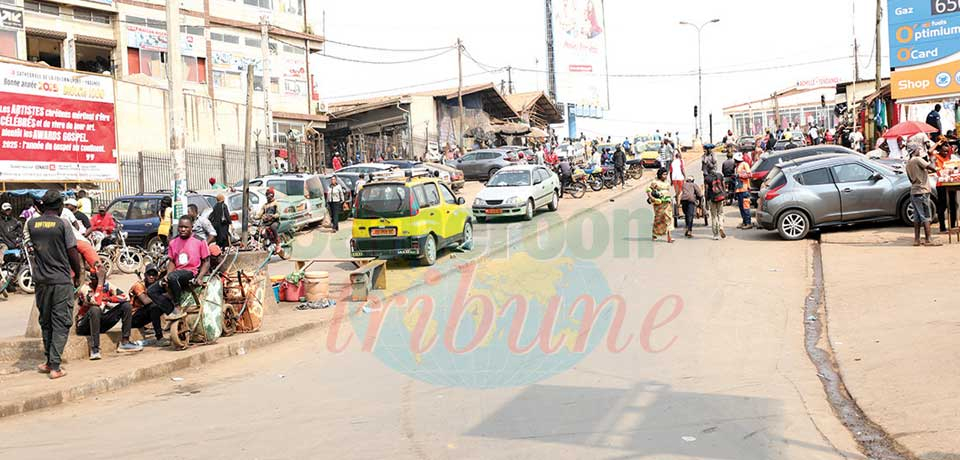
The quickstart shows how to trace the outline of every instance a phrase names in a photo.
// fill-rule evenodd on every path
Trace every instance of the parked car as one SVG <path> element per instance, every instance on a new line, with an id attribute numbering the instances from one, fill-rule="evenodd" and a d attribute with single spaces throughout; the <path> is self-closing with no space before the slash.
<path id="1" fill-rule="evenodd" d="M 456 197 L 450 189 L 435 177 L 420 176 L 410 178 L 384 179 L 365 185 L 359 194 L 350 244 L 352 257 L 379 257 L 383 258 L 418 257 L 425 265 L 432 265 L 436 262 L 438 252 L 444 248 L 458 246 L 473 240 L 473 219 L 462 198 Z"/>
<path id="2" fill-rule="evenodd" d="M 661 165 L 660 155 L 661 143 L 657 141 L 649 141 L 639 146 L 638 150 L 640 155 L 641 165 L 645 168 L 659 169 Z"/>
<path id="3" fill-rule="evenodd" d="M 463 172 L 465 179 L 486 179 L 491 177 L 496 174 L 499 170 L 518 163 L 519 159 L 515 152 L 501 149 L 490 149 L 488 150 L 477 150 L 469 153 L 454 161 L 454 166 Z"/>
<path id="4" fill-rule="evenodd" d="M 286 173 L 284 174 L 273 174 L 259 177 L 250 181 L 250 187 L 256 187 L 272 188 L 277 192 L 282 193 L 294 201 L 301 201 L 305 203 L 303 209 L 296 209 L 306 211 L 305 218 L 307 225 L 321 224 L 327 216 L 326 203 L 323 187 L 317 175 L 302 173 Z"/>
<path id="5" fill-rule="evenodd" d="M 345 167 L 340 170 L 335 172 L 339 177 L 350 177 L 354 182 L 362 176 L 379 177 L 385 177 L 394 176 L 398 177 L 402 176 L 399 166 L 385 162 L 380 163 L 362 163 Z"/>
<path id="6" fill-rule="evenodd" d="M 562 159 L 566 158 L 573 165 L 586 160 L 586 150 L 584 146 L 578 142 L 574 144 L 566 144 L 560 145 L 556 148 L 555 152 L 558 158 Z"/>
<path id="7" fill-rule="evenodd" d="M 115 199 L 108 205 L 107 210 L 118 223 L 122 225 L 127 234 L 127 243 L 142 247 L 148 250 L 157 250 L 165 245 L 169 234 L 170 222 L 162 222 L 159 214 L 161 199 L 172 195 L 167 191 L 159 191 L 155 193 L 122 196 Z M 210 211 L 211 207 L 206 199 L 201 195 L 190 192 L 187 196 L 188 204 L 195 204 L 201 214 Z"/>
<path id="8" fill-rule="evenodd" d="M 764 153 L 756 163 L 752 166 L 749 187 L 753 203 L 757 202 L 760 187 L 767 175 L 773 167 L 783 162 L 821 155 L 830 154 L 855 154 L 856 152 L 841 146 L 835 145 L 824 144 L 822 145 L 800 148 L 774 153 Z"/>
<path id="9" fill-rule="evenodd" d="M 741 136 L 737 141 L 737 147 L 740 152 L 752 152 L 756 147 L 756 139 L 752 136 Z"/>
<path id="10" fill-rule="evenodd" d="M 242 230 L 242 223 L 243 195 L 242 191 L 212 190 L 205 190 L 199 192 L 207 201 L 211 208 L 216 204 L 216 197 L 222 193 L 225 198 L 225 203 L 230 214 L 231 222 L 231 237 L 238 239 Z M 266 195 L 262 191 L 250 189 L 249 216 L 252 222 L 254 217 L 258 215 L 263 206 L 267 201 Z M 209 217 L 211 210 L 204 213 Z M 277 199 L 280 200 L 281 195 L 277 194 Z M 300 212 L 305 215 L 305 211 Z"/>
<path id="11" fill-rule="evenodd" d="M 463 188 L 465 184 L 464 175 L 459 169 L 438 163 L 427 162 L 422 164 L 424 167 L 433 172 L 439 172 L 441 179 L 448 183 L 455 192 Z"/>
<path id="12" fill-rule="evenodd" d="M 352 214 L 353 207 L 356 188 L 356 183 L 359 177 L 354 177 L 347 175 L 342 175 L 338 173 L 319 176 L 324 188 L 325 196 L 328 196 L 332 177 L 337 177 L 338 183 L 343 186 L 346 192 L 344 197 L 347 204 L 346 208 L 341 208 L 339 216 L 341 222 L 347 220 Z"/>
<path id="13" fill-rule="evenodd" d="M 551 211 L 557 211 L 560 194 L 560 181 L 557 175 L 543 166 L 535 165 L 523 165 L 504 168 L 495 174 L 476 197 L 472 207 L 473 214 L 480 223 L 490 218 L 512 216 L 523 216 L 524 220 L 532 220 L 537 209 L 546 207 Z"/>
<path id="14" fill-rule="evenodd" d="M 909 198 L 911 183 L 905 174 L 858 155 L 837 155 L 813 161 L 798 161 L 783 163 L 772 170 L 761 187 L 757 215 L 758 222 L 765 229 L 778 231 L 782 239 L 797 240 L 805 238 L 811 230 L 827 227 L 865 222 L 900 220 L 912 225 L 915 213 Z"/>

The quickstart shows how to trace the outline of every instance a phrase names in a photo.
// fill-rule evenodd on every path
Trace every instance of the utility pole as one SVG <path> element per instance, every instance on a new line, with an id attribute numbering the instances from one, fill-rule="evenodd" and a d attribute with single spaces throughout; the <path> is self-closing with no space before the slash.
<path id="1" fill-rule="evenodd" d="M 554 46 L 553 15 L 552 12 L 552 0 L 545 0 L 545 22 L 547 57 L 547 80 L 548 94 L 556 103 L 557 97 L 556 68 Z"/>
<path id="2" fill-rule="evenodd" d="M 461 155 L 466 153 L 464 145 L 464 117 L 463 94 L 463 73 L 462 60 L 463 48 L 462 41 L 459 37 L 457 41 L 458 55 L 458 95 L 459 117 L 459 143 Z"/>
<path id="3" fill-rule="evenodd" d="M 269 16 L 263 15 L 260 22 L 261 30 L 262 75 L 262 85 L 264 98 L 265 137 L 267 145 L 272 145 L 273 141 L 273 118 L 270 103 L 271 75 L 270 66 L 269 35 Z"/>
<path id="4" fill-rule="evenodd" d="M 709 141 L 712 145 L 713 141 L 713 117 L 711 112 L 709 115 Z"/>
<path id="5" fill-rule="evenodd" d="M 514 87 L 512 77 L 512 68 L 513 67 L 509 66 L 507 67 L 508 79 L 507 88 L 508 94 L 513 94 L 514 90 Z"/>
<path id="6" fill-rule="evenodd" d="M 718 23 L 720 19 L 714 19 L 699 25 L 683 21 L 679 25 L 688 25 L 695 28 L 697 32 L 698 50 L 698 105 L 701 111 L 700 117 L 698 117 L 698 124 L 696 132 L 702 143 L 703 130 L 702 121 L 702 112 L 703 108 L 702 99 L 702 29 L 706 26 L 713 23 Z"/>
<path id="7" fill-rule="evenodd" d="M 253 114 L 254 84 L 254 65 L 248 63 L 246 78 L 247 85 L 246 102 L 246 114 L 244 136 L 243 186 L 243 193 L 242 197 L 243 203 L 241 226 L 241 241 L 242 247 L 246 248 L 249 241 L 249 170 L 249 166 L 251 154 Z"/>
<path id="8" fill-rule="evenodd" d="M 883 0 L 877 0 L 876 9 L 875 45 L 876 53 L 876 91 L 879 92 L 882 86 L 882 55 L 881 51 L 882 47 L 881 40 L 882 6 Z"/>
<path id="9" fill-rule="evenodd" d="M 172 157 L 174 169 L 173 202 L 173 218 L 175 223 L 178 218 L 186 214 L 187 206 L 187 184 L 185 146 L 185 112 L 183 94 L 183 77 L 180 44 L 180 0 L 167 0 L 166 5 L 167 39 L 167 73 L 169 101 L 168 105 L 169 127 L 169 146 Z"/>
<path id="10" fill-rule="evenodd" d="M 854 45 L 854 72 L 853 93 L 852 97 L 848 94 L 849 105 L 852 113 L 852 132 L 857 132 L 857 89 L 860 78 L 859 71 L 859 47 L 856 32 L 856 21 L 855 2 L 851 1 L 853 10 L 852 21 Z M 878 48 L 877 52 L 879 55 L 880 51 Z"/>

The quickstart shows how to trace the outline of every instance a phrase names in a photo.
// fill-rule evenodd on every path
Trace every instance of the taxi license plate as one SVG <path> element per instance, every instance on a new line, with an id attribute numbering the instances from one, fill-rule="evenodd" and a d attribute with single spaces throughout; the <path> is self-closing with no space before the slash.
<path id="1" fill-rule="evenodd" d="M 487 209 L 486 212 L 486 214 L 502 214 L 503 211 L 500 209 Z"/>
<path id="2" fill-rule="evenodd" d="M 370 235 L 374 237 L 381 236 L 396 236 L 397 232 L 397 228 L 371 228 L 370 231 Z"/>

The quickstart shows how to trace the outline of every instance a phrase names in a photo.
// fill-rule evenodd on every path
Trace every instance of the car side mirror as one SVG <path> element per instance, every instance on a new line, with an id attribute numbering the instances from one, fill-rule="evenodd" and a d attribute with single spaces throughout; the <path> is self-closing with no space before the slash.
<path id="1" fill-rule="evenodd" d="M 466 202 L 465 198 L 461 197 L 457 197 L 456 201 L 458 205 L 464 205 Z"/>
<path id="2" fill-rule="evenodd" d="M 543 182 L 541 178 L 540 180 L 539 178 L 534 181 L 534 185 L 539 185 Z"/>
<path id="3" fill-rule="evenodd" d="M 871 180 L 874 182 L 881 181 L 879 180 L 883 179 L 883 175 L 881 173 L 877 172 L 871 176 Z"/>

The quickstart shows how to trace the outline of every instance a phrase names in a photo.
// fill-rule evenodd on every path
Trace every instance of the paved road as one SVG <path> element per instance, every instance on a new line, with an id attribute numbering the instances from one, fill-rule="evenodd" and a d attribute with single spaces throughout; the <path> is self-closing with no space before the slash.
<path id="1" fill-rule="evenodd" d="M 362 351 L 358 339 L 339 353 L 328 352 L 325 333 L 316 333 L 210 367 L 181 374 L 182 381 L 161 380 L 83 402 L 0 421 L 0 458 L 43 458 L 68 452 L 72 457 L 181 458 L 202 456 L 206 458 L 613 458 L 814 459 L 861 458 L 850 437 L 830 412 L 814 370 L 802 349 L 802 305 L 809 286 L 809 242 L 783 243 L 773 233 L 733 231 L 733 209 L 728 212 L 729 239 L 713 242 L 702 225 L 696 229 L 696 239 L 650 245 L 648 227 L 610 236 L 608 249 L 591 260 L 599 269 L 586 282 L 603 282 L 628 302 L 620 337 L 634 334 L 626 349 L 616 354 L 601 346 L 568 369 L 526 386 L 482 389 L 424 383 L 383 364 L 382 355 Z M 548 261 L 497 287 L 505 294 L 531 295 L 534 272 L 546 272 L 560 262 Z M 646 208 L 644 194 L 637 192 L 594 209 L 609 222 L 617 211 Z M 649 316 L 658 300 L 668 296 L 682 298 L 682 310 L 669 322 L 670 307 Z M 460 362 L 438 363 L 440 375 L 477 365 L 467 353 Z M 635 254 L 623 259 L 612 248 L 619 241 Z M 502 334 L 488 337 L 493 342 L 506 340 Z M 433 292 L 437 299 L 449 298 L 449 293 Z M 468 383 L 461 374 L 450 382 Z"/>

